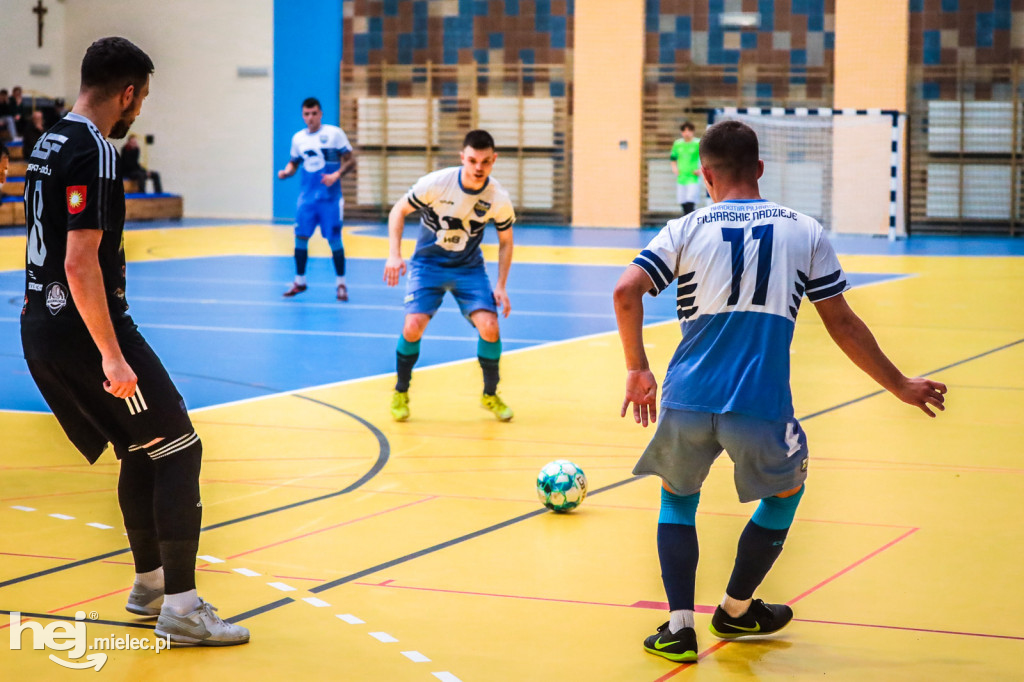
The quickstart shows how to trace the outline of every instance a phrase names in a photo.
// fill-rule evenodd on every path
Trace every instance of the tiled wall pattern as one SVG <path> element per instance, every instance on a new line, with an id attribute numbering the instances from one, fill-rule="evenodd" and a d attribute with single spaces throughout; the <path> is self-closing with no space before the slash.
<path id="1" fill-rule="evenodd" d="M 563 64 L 572 52 L 574 0 L 344 0 L 343 35 L 343 61 L 356 66 L 380 64 L 425 64 L 428 60 L 438 64 L 478 63 L 483 64 Z"/>
<path id="2" fill-rule="evenodd" d="M 927 100 L 948 100 L 957 98 L 959 94 L 977 100 L 1002 99 L 1008 97 L 1012 79 L 1007 68 L 1011 65 L 1024 63 L 1024 0 L 910 0 L 909 64 L 923 73 L 920 82 L 912 83 L 916 98 Z M 962 82 L 958 83 L 955 69 L 959 65 L 964 66 Z"/>
<path id="3" fill-rule="evenodd" d="M 800 90 L 797 99 L 823 97 L 831 70 L 834 45 L 835 0 L 646 0 L 646 63 L 666 67 L 687 65 L 719 67 L 766 65 L 774 68 L 775 75 L 759 73 L 754 84 L 747 84 L 759 101 L 793 97 L 792 89 Z M 739 13 L 757 18 L 757 26 L 746 28 L 723 27 L 723 16 Z M 674 88 L 676 97 L 690 97 L 690 85 L 678 81 Z"/>
<path id="4" fill-rule="evenodd" d="M 1006 64 L 1024 61 L 1024 0 L 910 0 L 910 63 L 929 66 L 942 65 L 955 65 L 959 62 L 982 65 Z"/>

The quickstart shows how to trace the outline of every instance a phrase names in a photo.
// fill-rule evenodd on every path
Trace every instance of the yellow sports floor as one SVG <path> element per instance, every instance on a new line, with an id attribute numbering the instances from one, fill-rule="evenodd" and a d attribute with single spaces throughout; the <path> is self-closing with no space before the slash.
<path id="1" fill-rule="evenodd" d="M 840 256 L 846 271 L 912 275 L 847 292 L 892 359 L 908 374 L 928 373 L 948 385 L 947 410 L 934 420 L 882 393 L 835 348 L 808 303 L 796 326 L 792 377 L 795 405 L 811 444 L 810 479 L 785 551 L 756 597 L 793 604 L 795 621 L 775 637 L 723 644 L 706 631 L 711 609 L 721 599 L 741 529 L 756 506 L 737 503 L 729 458 L 720 458 L 704 488 L 697 520 L 702 552 L 697 584 L 699 664 L 678 665 L 644 652 L 641 640 L 667 619 L 655 545 L 659 481 L 629 475 L 651 432 L 619 417 L 625 372 L 618 338 L 613 332 L 504 354 L 501 391 L 517 416 L 505 425 L 478 408 L 480 372 L 475 360 L 416 370 L 409 423 L 392 423 L 388 410 L 393 376 L 376 377 L 195 411 L 192 416 L 204 443 L 204 526 L 233 521 L 204 531 L 200 549 L 199 594 L 252 630 L 252 643 L 240 647 L 109 651 L 98 675 L 111 680 L 381 680 L 390 681 L 675 680 L 1024 680 L 1024 674 L 1024 259 L 1007 257 Z M 109 453 L 90 468 L 48 415 L 0 412 L 0 680 L 83 679 L 97 672 L 64 668 L 70 652 L 32 648 L 33 631 L 25 629 L 14 649 L 8 611 L 46 627 L 82 614 L 86 643 L 108 636 L 153 639 L 152 620 L 136 619 L 123 609 L 134 574 L 116 500 L 117 462 Z M 287 227 L 238 226 L 127 232 L 131 261 L 223 254 L 289 254 L 292 234 Z M 532 485 L 539 467 L 562 457 L 584 468 L 592 492 L 578 511 L 563 516 L 542 511 Z M 516 246 L 515 261 L 626 265 L 635 249 Z M 660 378 L 679 337 L 676 323 L 648 327 L 649 354 Z M 350 258 L 384 258 L 385 240 L 346 231 Z M 24 238 L 1 237 L 0 271 L 22 267 Z"/>

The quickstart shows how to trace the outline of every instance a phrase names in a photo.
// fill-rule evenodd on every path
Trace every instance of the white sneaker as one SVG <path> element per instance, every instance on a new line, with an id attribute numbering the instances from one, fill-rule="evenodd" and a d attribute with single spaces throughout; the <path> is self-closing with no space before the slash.
<path id="1" fill-rule="evenodd" d="M 138 583 L 134 583 L 126 605 L 126 610 L 136 615 L 154 617 L 160 615 L 163 602 L 164 594 L 164 588 L 150 589 Z"/>
<path id="2" fill-rule="evenodd" d="M 166 607 L 161 610 L 155 629 L 157 637 L 169 637 L 171 642 L 178 644 L 210 646 L 227 646 L 248 643 L 251 635 L 246 627 L 225 622 L 216 613 L 217 609 L 200 598 L 198 608 L 184 616 L 179 616 Z"/>

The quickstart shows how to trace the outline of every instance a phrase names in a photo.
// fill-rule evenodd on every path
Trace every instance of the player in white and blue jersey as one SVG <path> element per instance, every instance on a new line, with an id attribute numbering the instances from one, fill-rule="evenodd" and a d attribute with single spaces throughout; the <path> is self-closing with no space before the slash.
<path id="1" fill-rule="evenodd" d="M 789 382 L 790 346 L 802 299 L 806 296 L 815 306 L 831 337 L 857 366 L 900 399 L 934 416 L 929 406 L 943 410 L 945 385 L 925 378 L 907 378 L 887 359 L 864 322 L 849 308 L 844 296 L 848 280 L 821 226 L 811 218 L 759 197 L 758 181 L 763 172 L 756 134 L 742 122 L 724 121 L 709 128 L 700 142 L 701 171 L 714 204 L 667 224 L 624 272 L 615 290 L 615 308 L 628 371 L 622 417 L 632 402 L 635 421 L 644 425 L 656 421 L 657 382 L 649 368 L 642 337 L 644 293 L 659 294 L 673 285 L 683 337 L 671 360 L 662 391 L 662 417 L 654 437 L 634 469 L 634 474 L 655 474 L 664 479 L 657 541 L 663 579 L 669 603 L 670 620 L 644 641 L 646 651 L 676 661 L 697 661 L 693 614 L 698 548 L 695 519 L 701 486 L 714 460 L 725 450 L 735 464 L 735 482 L 741 502 L 761 500 L 740 538 L 734 568 L 723 600 L 711 619 L 711 633 L 726 639 L 777 632 L 793 618 L 792 608 L 751 598 L 780 553 L 804 489 L 808 459 L 807 439 L 794 415 Z"/>
<path id="2" fill-rule="evenodd" d="M 292 139 L 289 164 L 277 174 L 281 180 L 300 172 L 300 187 L 295 228 L 295 250 L 296 276 L 292 286 L 283 296 L 292 297 L 307 290 L 305 272 L 308 259 L 308 241 L 319 225 L 321 235 L 330 244 L 336 275 L 336 296 L 339 301 L 348 301 L 348 295 L 345 277 L 345 255 L 342 240 L 344 201 L 342 194 L 340 179 L 356 166 L 352 147 L 344 131 L 339 127 L 322 123 L 322 110 L 319 100 L 311 97 L 303 101 L 302 113 L 306 128 L 296 133 Z"/>
<path id="3" fill-rule="evenodd" d="M 479 332 L 477 355 L 485 378 L 481 405 L 502 421 L 512 420 L 513 412 L 497 394 L 501 348 L 497 311 L 500 307 L 507 318 L 511 310 L 506 284 L 512 258 L 513 244 L 512 230 L 515 214 L 508 194 L 490 174 L 497 156 L 492 136 L 484 130 L 473 130 L 466 135 L 460 155 L 461 165 L 436 171 L 423 177 L 394 206 L 389 215 L 389 256 L 385 266 L 384 281 L 394 287 L 407 269 L 401 254 L 401 241 L 406 215 L 420 210 L 421 228 L 415 251 L 410 261 L 405 302 L 406 317 L 397 348 L 397 380 L 391 406 L 392 417 L 398 422 L 409 418 L 408 391 L 413 368 L 419 356 L 420 341 L 429 321 L 440 306 L 446 291 L 453 294 L 463 314 Z M 495 223 L 499 240 L 497 281 L 492 291 L 480 246 L 487 222 Z"/>

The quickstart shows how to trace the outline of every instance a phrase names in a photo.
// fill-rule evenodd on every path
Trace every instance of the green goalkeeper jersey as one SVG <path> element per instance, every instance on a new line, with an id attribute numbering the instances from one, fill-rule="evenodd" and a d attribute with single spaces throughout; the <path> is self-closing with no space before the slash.
<path id="1" fill-rule="evenodd" d="M 697 183 L 699 179 L 695 172 L 699 169 L 699 139 L 689 141 L 679 138 L 674 141 L 670 155 L 670 159 L 676 161 L 678 172 L 677 182 L 684 185 Z"/>

